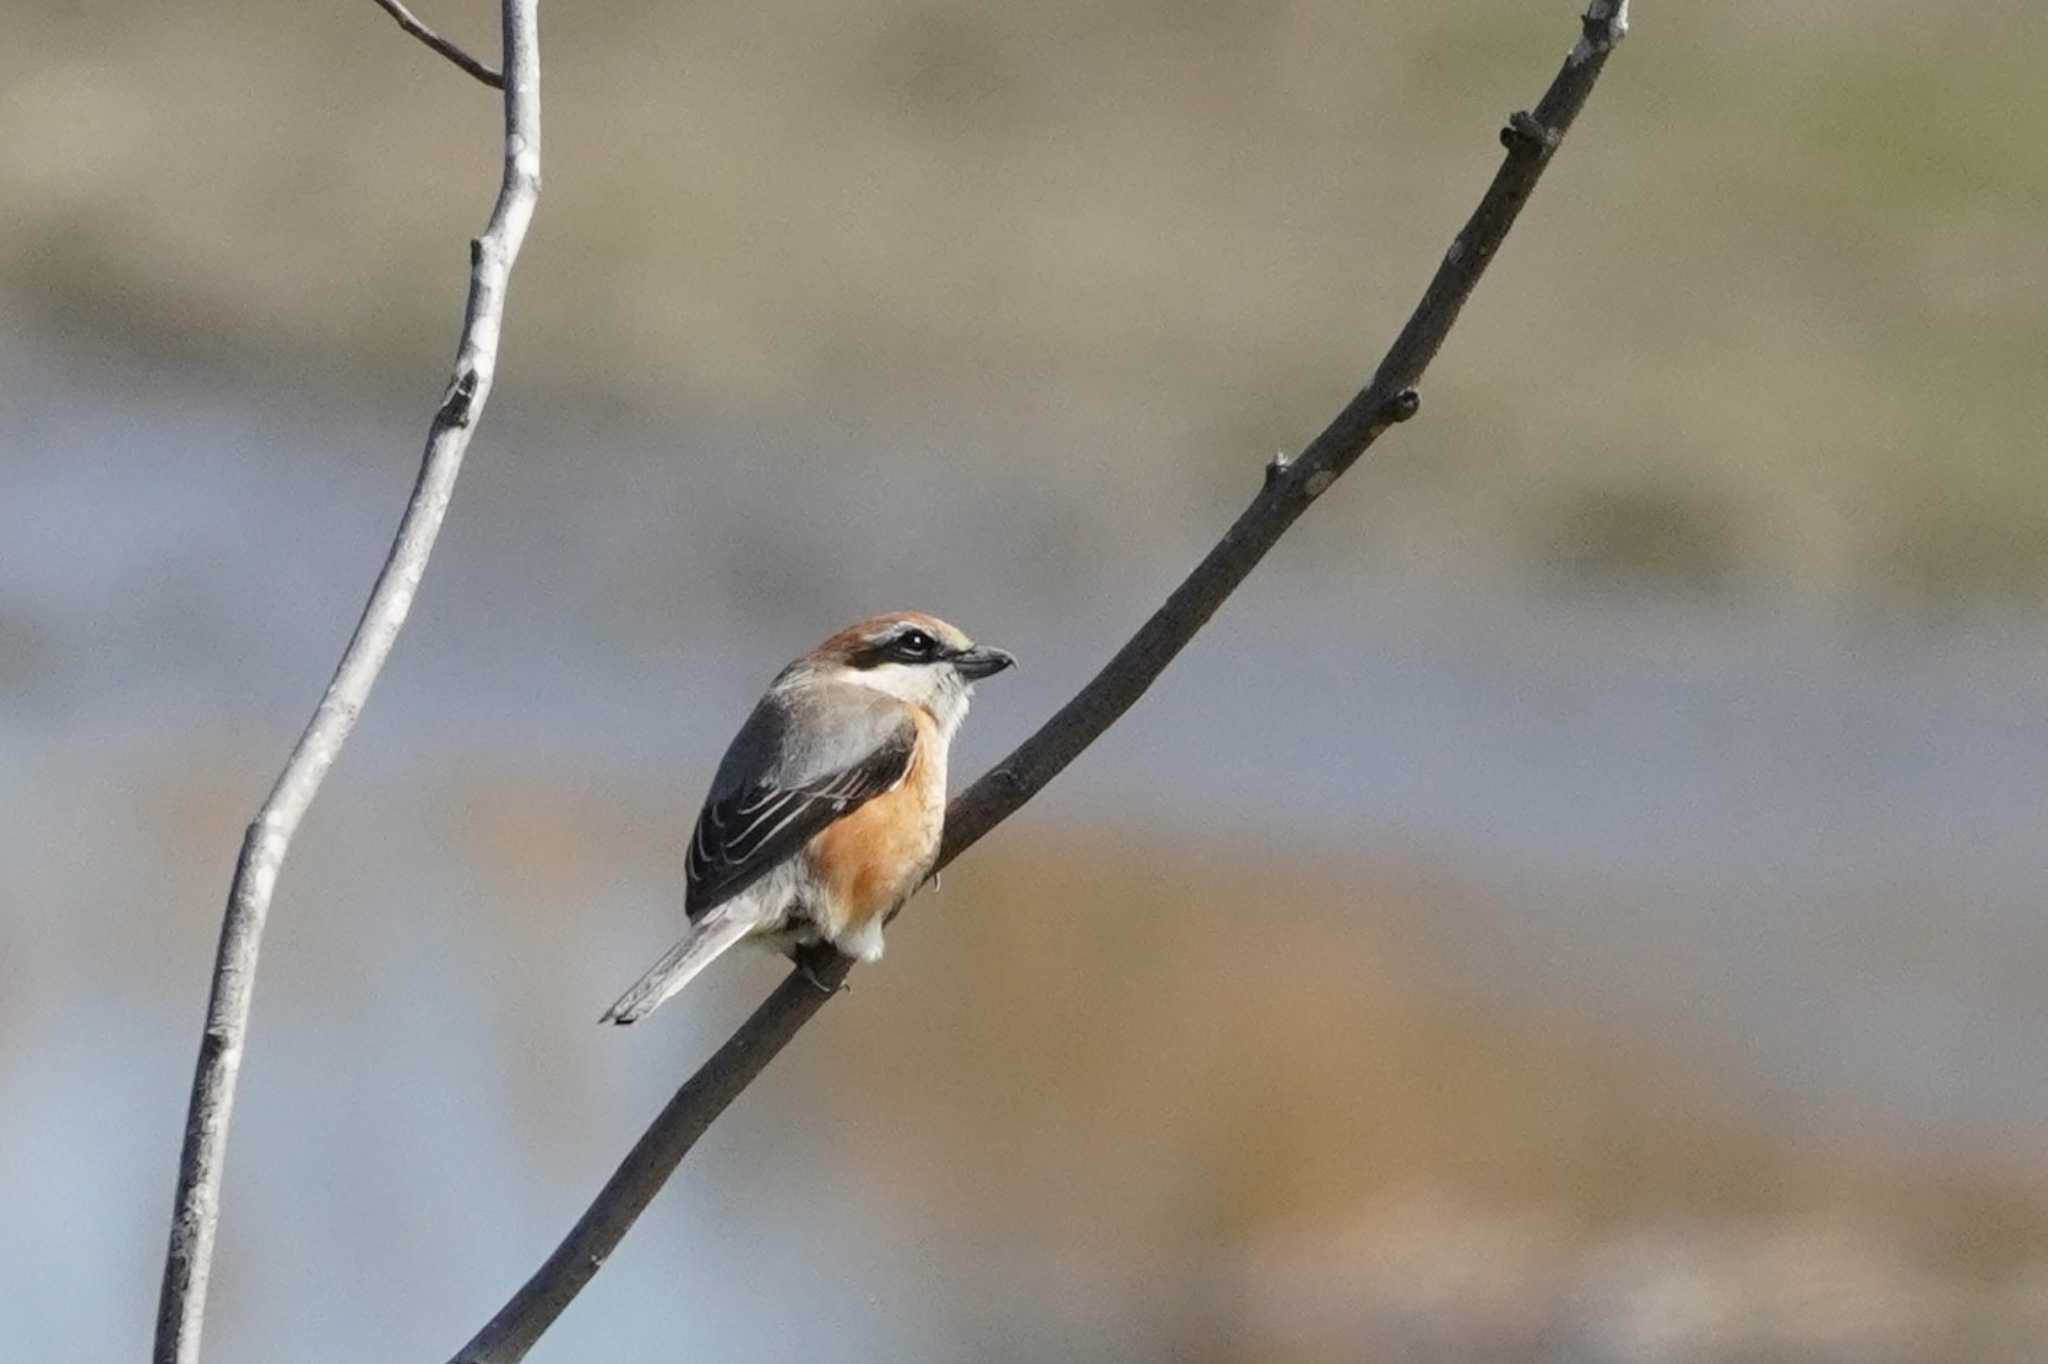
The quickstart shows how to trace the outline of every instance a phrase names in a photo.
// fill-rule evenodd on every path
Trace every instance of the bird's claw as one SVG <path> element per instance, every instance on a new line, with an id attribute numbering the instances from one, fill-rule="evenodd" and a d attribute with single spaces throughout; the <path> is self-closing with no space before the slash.
<path id="1" fill-rule="evenodd" d="M 843 980 L 835 986 L 824 979 L 819 973 L 819 965 L 830 956 L 838 956 L 838 952 L 828 944 L 818 943 L 796 948 L 790 955 L 796 973 L 821 993 L 828 997 L 850 991 L 851 986 Z"/>
<path id="2" fill-rule="evenodd" d="M 799 961 L 796 966 L 798 974 L 821 993 L 830 996 L 851 989 L 849 984 L 843 983 L 835 988 L 820 978 L 811 965 L 807 962 Z"/>

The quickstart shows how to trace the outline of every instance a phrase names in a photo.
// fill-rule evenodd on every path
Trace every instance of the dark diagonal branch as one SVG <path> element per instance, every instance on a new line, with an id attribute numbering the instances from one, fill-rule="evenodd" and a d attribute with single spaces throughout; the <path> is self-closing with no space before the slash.
<path id="1" fill-rule="evenodd" d="M 504 175 L 486 230 L 471 243 L 471 268 L 465 316 L 451 381 L 431 423 L 416 484 L 354 634 L 319 705 L 246 833 L 229 891 L 187 1118 L 154 1347 L 155 1364 L 197 1364 L 218 1216 L 222 1173 L 261 940 L 276 882 L 294 833 L 353 728 L 409 612 L 446 512 L 471 435 L 492 389 L 509 276 L 536 207 L 540 186 L 540 101 L 536 0 L 504 0 Z"/>
<path id="2" fill-rule="evenodd" d="M 1514 115 L 1501 135 L 1507 155 L 1475 211 L 1452 243 L 1410 318 L 1367 385 L 1297 458 L 1274 460 L 1256 497 L 1184 582 L 1081 692 L 1029 739 L 951 803 L 939 866 L 950 862 L 1036 794 L 1134 704 L 1299 516 L 1393 424 L 1407 420 L 1419 407 L 1415 389 L 1588 96 L 1613 49 L 1627 33 L 1627 0 L 1592 0 L 1582 19 L 1583 33 L 1535 110 Z M 828 999 L 800 970 L 784 981 L 669 1103 L 566 1238 L 504 1308 L 454 1357 L 454 1364 L 508 1364 L 520 1360 L 601 1265 L 710 1123 Z M 828 987 L 843 982 L 852 965 L 829 951 L 809 968 Z"/>
<path id="3" fill-rule="evenodd" d="M 1592 0 L 1581 20 L 1582 35 L 1535 109 L 1514 114 L 1499 134 L 1507 155 L 1473 213 L 1449 246 L 1424 294 L 1367 385 L 1297 457 L 1269 463 L 1261 492 L 1185 580 L 1090 682 L 1046 724 L 952 802 L 947 811 L 941 869 L 1033 797 L 1134 704 L 1301 514 L 1366 452 L 1388 426 L 1409 419 L 1420 405 L 1415 390 L 1593 88 L 1609 54 L 1627 34 L 1629 0 Z"/>
<path id="4" fill-rule="evenodd" d="M 503 76 L 471 55 L 456 43 L 443 37 L 416 18 L 400 0 L 373 0 L 377 5 L 388 13 L 402 29 L 479 81 L 490 87 L 502 89 L 504 85 Z"/>
<path id="5" fill-rule="evenodd" d="M 719 1050 L 682 1087 L 653 1122 L 570 1233 L 503 1309 L 455 1356 L 456 1364 L 482 1364 L 521 1360 L 592 1277 L 699 1138 L 824 1004 L 847 973 L 851 962 L 829 949 L 813 955 L 819 985 L 794 970 Z"/>

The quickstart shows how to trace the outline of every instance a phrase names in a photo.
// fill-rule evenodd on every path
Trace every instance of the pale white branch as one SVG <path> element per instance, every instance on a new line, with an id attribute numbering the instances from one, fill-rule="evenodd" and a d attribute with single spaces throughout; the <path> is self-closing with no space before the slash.
<path id="1" fill-rule="evenodd" d="M 411 609 L 474 429 L 492 388 L 508 279 L 533 215 L 540 188 L 540 112 L 537 0 L 503 0 L 505 171 L 486 231 L 473 242 L 465 318 L 452 378 L 432 421 L 415 487 L 359 622 L 321 701 L 243 839 L 227 902 L 188 1112 L 152 1358 L 159 1364 L 197 1364 L 220 1207 L 222 1174 L 262 935 L 277 879 L 294 834 L 353 727 Z"/>

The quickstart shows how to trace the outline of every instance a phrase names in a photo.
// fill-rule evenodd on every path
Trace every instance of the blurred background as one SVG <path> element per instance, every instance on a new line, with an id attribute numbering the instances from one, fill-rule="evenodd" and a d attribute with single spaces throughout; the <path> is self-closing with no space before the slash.
<path id="1" fill-rule="evenodd" d="M 534 1359 L 2024 1361 L 2048 1356 L 2048 464 L 2047 8 L 2006 0 L 1950 11 L 1906 0 L 1640 5 L 1635 30 L 1400 429 L 1313 511 L 1130 717 L 898 921 L 890 948 L 720 1123 Z M 212 1360 L 444 1359 L 549 1250 L 671 1090 L 781 974 L 765 956 L 730 963 L 638 1031 L 600 1031 L 595 1016 L 678 931 L 682 840 L 723 743 L 775 667 L 851 616 L 905 605 L 939 612 L 1025 661 L 981 692 L 955 771 L 978 773 L 1083 682 L 1231 520 L 1275 451 L 1299 449 L 1363 381 L 1498 160 L 1495 129 L 1539 94 L 1576 30 L 1572 3 L 718 1 L 545 9 L 546 196 L 514 282 L 500 380 L 410 629 L 294 850 L 272 916 L 234 1138 L 208 1342 Z M 466 252 L 499 176 L 497 101 L 370 5 L 0 4 L 0 1191 L 0 1354 L 26 1361 L 137 1358 L 149 1337 L 187 1084 L 237 838 L 327 678 L 404 502 L 460 320 Z M 495 59 L 487 0 L 429 0 L 423 18 Z"/>

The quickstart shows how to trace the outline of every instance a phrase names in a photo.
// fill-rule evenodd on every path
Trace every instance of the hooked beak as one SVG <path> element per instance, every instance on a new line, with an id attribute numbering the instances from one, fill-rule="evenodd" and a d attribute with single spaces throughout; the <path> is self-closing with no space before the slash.
<path id="1" fill-rule="evenodd" d="M 1017 661 L 1012 655 L 1002 649 L 985 646 L 976 646 L 953 655 L 951 661 L 959 674 L 970 681 L 979 680 L 1013 667 Z"/>

